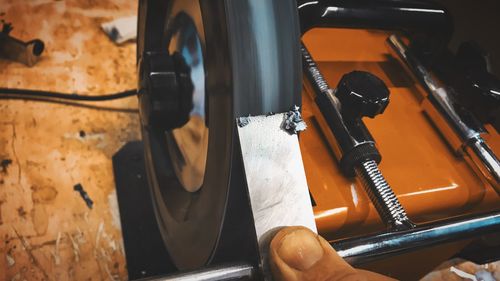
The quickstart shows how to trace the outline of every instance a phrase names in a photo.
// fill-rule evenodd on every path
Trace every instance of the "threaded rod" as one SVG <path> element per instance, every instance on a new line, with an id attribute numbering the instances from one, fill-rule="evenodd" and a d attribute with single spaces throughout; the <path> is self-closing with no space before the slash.
<path id="1" fill-rule="evenodd" d="M 356 174 L 361 181 L 364 188 L 379 214 L 385 223 L 393 230 L 402 230 L 412 228 L 415 226 L 408 218 L 406 212 L 382 174 L 378 167 L 377 163 L 373 160 L 368 160 L 356 166 L 355 171 Z"/>

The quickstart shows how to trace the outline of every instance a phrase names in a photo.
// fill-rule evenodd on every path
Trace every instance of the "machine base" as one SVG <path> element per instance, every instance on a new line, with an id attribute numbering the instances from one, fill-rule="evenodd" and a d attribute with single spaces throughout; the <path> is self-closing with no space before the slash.
<path id="1" fill-rule="evenodd" d="M 170 262 L 170 258 L 164 245 L 155 219 L 150 192 L 147 181 L 144 160 L 143 141 L 133 141 L 124 145 L 112 158 L 117 197 L 118 201 L 129 280 L 134 280 L 149 277 L 168 274 L 176 271 L 174 265 Z"/>

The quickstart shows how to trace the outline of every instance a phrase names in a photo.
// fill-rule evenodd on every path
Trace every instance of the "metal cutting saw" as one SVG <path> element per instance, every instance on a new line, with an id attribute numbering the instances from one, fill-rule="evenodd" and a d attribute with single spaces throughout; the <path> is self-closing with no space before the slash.
<path id="1" fill-rule="evenodd" d="M 303 225 L 327 238 L 340 255 L 352 264 L 386 272 L 387 265 L 396 268 L 410 264 L 419 271 L 429 270 L 473 243 L 479 249 L 499 247 L 500 225 L 500 164 L 497 156 L 500 151 L 500 80 L 488 69 L 488 59 L 477 45 L 465 41 L 456 52 L 447 47 L 453 32 L 453 22 L 447 10 L 437 3 L 417 0 L 140 0 L 137 57 L 140 110 L 148 178 L 158 225 L 172 261 L 181 272 L 161 280 L 189 280 L 269 279 L 266 264 L 266 246 L 274 232 L 282 226 Z M 329 36 L 345 43 L 325 45 L 321 39 Z M 335 62 L 316 62 L 315 56 L 331 57 Z"/>

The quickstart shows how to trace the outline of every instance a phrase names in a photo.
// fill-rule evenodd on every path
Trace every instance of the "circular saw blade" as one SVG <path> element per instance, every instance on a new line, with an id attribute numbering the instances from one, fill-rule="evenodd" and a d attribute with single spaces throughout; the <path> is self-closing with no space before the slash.
<path id="1" fill-rule="evenodd" d="M 138 60 L 146 51 L 179 50 L 187 62 L 201 59 L 203 75 L 191 75 L 195 89 L 193 93 L 197 115 L 203 119 L 197 121 L 194 131 L 201 142 L 185 141 L 185 135 L 144 126 L 143 131 L 148 177 L 159 227 L 170 256 L 179 269 L 191 269 L 210 263 L 218 244 L 226 214 L 228 193 L 231 188 L 232 155 L 233 147 L 237 142 L 234 130 L 236 117 L 287 111 L 295 105 L 300 105 L 301 78 L 300 38 L 296 2 L 292 0 L 250 0 L 216 1 L 178 0 L 169 1 L 155 0 L 140 1 L 138 37 Z M 176 36 L 175 22 L 182 16 L 189 19 L 183 21 L 180 30 L 195 31 L 202 57 L 194 58 L 188 56 L 198 52 L 197 48 L 190 48 L 197 43 L 179 44 L 183 35 Z M 178 131 L 189 133 L 189 123 Z M 189 50 L 182 53 L 184 47 Z M 197 105 L 195 100 L 202 101 Z M 187 157 L 191 153 L 192 158 Z"/>

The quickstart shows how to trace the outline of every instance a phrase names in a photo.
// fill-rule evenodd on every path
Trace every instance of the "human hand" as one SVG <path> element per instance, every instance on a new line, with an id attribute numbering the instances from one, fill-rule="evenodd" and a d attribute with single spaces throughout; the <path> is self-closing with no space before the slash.
<path id="1" fill-rule="evenodd" d="M 270 244 L 270 249 L 269 256 L 271 271 L 275 280 L 298 281 L 326 280 L 331 281 L 388 281 L 394 279 L 372 272 L 356 269 L 352 267 L 340 257 L 325 239 L 304 227 L 288 227 L 281 230 L 275 235 Z"/>

